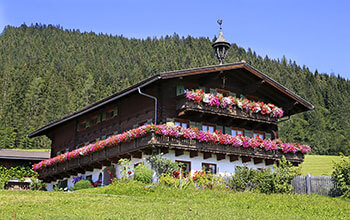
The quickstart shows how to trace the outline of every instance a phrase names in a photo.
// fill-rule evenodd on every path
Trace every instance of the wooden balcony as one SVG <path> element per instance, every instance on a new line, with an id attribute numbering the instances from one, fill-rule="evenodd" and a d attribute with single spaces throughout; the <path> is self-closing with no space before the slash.
<path id="1" fill-rule="evenodd" d="M 227 155 L 231 162 L 235 161 L 241 158 L 243 162 L 247 162 L 252 161 L 256 164 L 264 162 L 266 165 L 270 165 L 281 159 L 283 155 L 287 158 L 286 159 L 296 165 L 304 161 L 304 154 L 299 152 L 295 154 L 290 153 L 286 154 L 279 150 L 270 151 L 266 151 L 262 149 L 246 149 L 242 147 L 236 147 L 218 144 L 213 144 L 186 139 L 159 136 L 152 133 L 148 135 L 129 142 L 120 144 L 116 146 L 106 148 L 102 150 L 83 157 L 72 159 L 38 170 L 39 178 L 47 182 L 53 181 L 81 173 L 85 173 L 85 171 L 92 171 L 95 167 L 100 169 L 104 166 L 109 166 L 112 162 L 117 163 L 119 159 L 133 157 L 138 158 L 142 157 L 142 152 L 149 155 L 153 152 L 162 152 L 167 153 L 171 149 L 175 150 L 175 156 L 180 156 L 186 151 L 190 151 L 190 157 L 197 157 L 199 152 L 203 153 L 203 160 L 215 156 L 219 160 L 226 158 Z"/>
<path id="2" fill-rule="evenodd" d="M 196 103 L 188 99 L 184 96 L 179 96 L 177 99 L 177 105 L 176 109 L 178 113 L 178 117 L 186 117 L 186 115 L 191 115 L 192 117 L 194 113 L 198 114 L 215 116 L 216 117 L 221 117 L 235 119 L 250 120 L 248 121 L 256 122 L 272 124 L 277 125 L 279 119 L 271 117 L 268 115 L 263 115 L 259 113 L 248 113 L 233 105 L 233 109 L 228 109 L 219 108 L 215 106 L 209 106 L 203 103 Z"/>

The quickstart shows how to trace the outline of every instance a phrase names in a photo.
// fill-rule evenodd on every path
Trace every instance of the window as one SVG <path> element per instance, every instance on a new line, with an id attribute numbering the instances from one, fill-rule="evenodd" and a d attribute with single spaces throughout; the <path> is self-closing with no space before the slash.
<path id="1" fill-rule="evenodd" d="M 187 92 L 186 91 L 185 88 L 183 84 L 178 84 L 176 87 L 176 95 L 178 96 L 183 94 Z"/>
<path id="2" fill-rule="evenodd" d="M 265 137 L 264 132 L 260 131 L 253 131 L 253 136 L 254 138 L 259 137 L 262 139 L 266 138 Z"/>
<path id="3" fill-rule="evenodd" d="M 87 120 L 84 120 L 80 122 L 78 126 L 80 132 L 81 129 L 82 130 L 86 129 L 88 127 L 88 123 Z"/>
<path id="4" fill-rule="evenodd" d="M 202 163 L 202 167 L 206 173 L 216 174 L 217 169 L 216 168 L 216 164 L 204 163 Z"/>
<path id="5" fill-rule="evenodd" d="M 189 127 L 188 124 L 189 124 L 187 120 L 175 119 L 175 123 L 174 121 L 175 126 L 179 126 L 184 128 L 188 128 Z"/>
<path id="6" fill-rule="evenodd" d="M 116 116 L 117 116 L 118 112 L 118 110 L 115 106 L 115 108 L 107 110 L 106 113 L 106 119 L 110 119 Z"/>
<path id="7" fill-rule="evenodd" d="M 232 128 L 231 133 L 232 136 L 241 135 L 243 135 L 243 132 L 244 130 L 240 128 Z"/>
<path id="8" fill-rule="evenodd" d="M 204 131 L 208 131 L 212 133 L 215 131 L 215 125 L 209 124 L 202 124 L 202 130 Z"/>
<path id="9" fill-rule="evenodd" d="M 98 119 L 99 115 L 94 115 L 96 116 L 92 116 L 90 120 L 91 126 L 96 125 L 98 123 Z"/>
<path id="10" fill-rule="evenodd" d="M 181 166 L 181 167 L 183 174 L 189 174 L 191 171 L 191 162 L 189 161 L 184 161 L 176 160 L 175 162 L 180 164 Z"/>

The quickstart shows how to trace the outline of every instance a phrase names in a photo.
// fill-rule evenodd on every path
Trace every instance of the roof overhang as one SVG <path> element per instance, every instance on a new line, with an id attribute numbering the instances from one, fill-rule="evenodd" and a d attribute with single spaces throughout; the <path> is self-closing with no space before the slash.
<path id="1" fill-rule="evenodd" d="M 256 76 L 260 78 L 273 87 L 302 105 L 308 110 L 314 109 L 313 105 L 304 99 L 294 93 L 287 88 L 263 73 L 253 67 L 245 62 L 238 62 L 236 63 L 232 63 L 220 65 L 207 66 L 203 67 L 167 72 L 160 73 L 131 86 L 123 90 L 108 97 L 90 105 L 80 110 L 70 114 L 60 119 L 50 123 L 35 131 L 28 135 L 28 137 L 33 137 L 43 135 L 50 129 L 94 110 L 114 101 L 136 91 L 140 88 L 144 87 L 157 81 L 163 79 L 168 79 L 172 78 L 189 76 L 207 73 L 224 71 L 238 69 L 244 69 L 248 71 Z"/>

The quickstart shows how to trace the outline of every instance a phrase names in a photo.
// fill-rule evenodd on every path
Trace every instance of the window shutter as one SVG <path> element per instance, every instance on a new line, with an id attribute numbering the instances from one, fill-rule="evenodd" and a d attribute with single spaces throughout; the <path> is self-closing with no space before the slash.
<path id="1" fill-rule="evenodd" d="M 100 113 L 97 118 L 97 119 L 96 123 L 100 123 L 101 121 L 101 119 L 102 115 Z"/>
<path id="2" fill-rule="evenodd" d="M 224 127 L 224 133 L 227 134 L 231 135 L 232 133 L 232 129 L 229 127 Z"/>
<path id="3" fill-rule="evenodd" d="M 233 97 L 236 97 L 236 93 L 230 92 L 229 95 Z"/>
<path id="4" fill-rule="evenodd" d="M 120 132 L 117 131 L 115 131 L 114 134 L 116 135 Z"/>
<path id="5" fill-rule="evenodd" d="M 240 97 L 241 98 L 243 99 L 246 98 L 245 96 L 241 94 Z"/>
<path id="6" fill-rule="evenodd" d="M 138 124 L 134 124 L 133 127 L 134 129 L 138 127 Z"/>
<path id="7" fill-rule="evenodd" d="M 213 94 L 217 94 L 217 93 L 216 89 L 210 88 L 210 93 Z"/>
<path id="8" fill-rule="evenodd" d="M 244 136 L 251 137 L 253 137 L 253 131 L 251 130 L 244 130 Z"/>
<path id="9" fill-rule="evenodd" d="M 216 125 L 216 130 L 221 131 L 223 134 L 224 132 L 223 126 Z"/>
<path id="10" fill-rule="evenodd" d="M 184 85 L 182 84 L 178 84 L 176 87 L 176 95 L 179 96 L 179 95 L 184 94 Z"/>
<path id="11" fill-rule="evenodd" d="M 267 139 L 271 140 L 271 133 L 265 133 L 265 139 Z"/>
<path id="12" fill-rule="evenodd" d="M 194 122 L 190 121 L 189 124 L 190 127 L 197 127 L 196 124 L 196 122 Z"/>
<path id="13" fill-rule="evenodd" d="M 104 136 L 101 137 L 101 140 L 107 139 L 106 138 L 105 134 Z"/>
<path id="14" fill-rule="evenodd" d="M 196 127 L 200 130 L 202 130 L 202 123 L 200 122 L 196 122 Z"/>
<path id="15" fill-rule="evenodd" d="M 166 118 L 166 122 L 174 122 L 174 119 L 172 118 Z"/>
<path id="16" fill-rule="evenodd" d="M 203 86 L 199 86 L 199 89 L 202 89 L 204 93 L 207 91 L 204 89 L 207 89 Z"/>
<path id="17" fill-rule="evenodd" d="M 147 122 L 147 124 L 152 124 L 153 123 L 153 119 L 148 119 Z"/>
<path id="18" fill-rule="evenodd" d="M 90 127 L 90 121 L 88 120 L 86 120 L 86 128 Z"/>
<path id="19" fill-rule="evenodd" d="M 118 114 L 118 108 L 116 107 L 113 111 L 113 116 L 117 116 Z"/>
<path id="20" fill-rule="evenodd" d="M 106 112 L 103 112 L 102 115 L 102 121 L 105 121 L 106 119 Z"/>

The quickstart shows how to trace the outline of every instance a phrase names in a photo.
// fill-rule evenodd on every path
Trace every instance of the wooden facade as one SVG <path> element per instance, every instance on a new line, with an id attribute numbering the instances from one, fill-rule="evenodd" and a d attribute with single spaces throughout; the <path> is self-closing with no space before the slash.
<path id="1" fill-rule="evenodd" d="M 168 123 L 183 123 L 187 126 L 195 126 L 208 129 L 220 130 L 225 133 L 236 129 L 252 136 L 253 132 L 273 139 L 278 137 L 278 120 L 267 115 L 255 114 L 249 114 L 239 109 L 228 110 L 220 109 L 188 101 L 183 94 L 185 89 L 202 89 L 206 92 L 213 92 L 226 93 L 238 97 L 246 97 L 252 100 L 261 101 L 274 104 L 284 110 L 286 116 L 313 109 L 312 105 L 262 73 L 245 63 L 230 64 L 192 69 L 160 74 L 143 81 L 81 110 L 43 127 L 28 136 L 33 137 L 46 134 L 52 141 L 51 157 L 67 152 L 108 137 L 115 134 L 123 132 L 147 123 L 163 124 Z M 110 164 L 125 156 L 136 155 L 141 152 L 145 153 L 166 148 L 181 151 L 190 151 L 194 158 L 199 151 L 217 155 L 218 160 L 224 156 L 233 160 L 238 157 L 244 157 L 244 160 L 253 160 L 258 163 L 262 158 L 267 163 L 272 163 L 281 157 L 282 152 L 264 152 L 241 149 L 234 152 L 222 146 L 205 146 L 199 143 L 192 143 L 181 140 L 166 140 L 153 135 L 130 143 L 120 145 L 82 159 L 69 161 L 40 171 L 40 176 L 47 181 L 51 181 Z M 303 161 L 303 154 L 288 155 L 287 159 L 294 163 L 299 163 Z M 157 101 L 157 108 L 155 112 L 155 100 L 139 93 L 139 89 L 144 93 L 156 97 Z M 155 122 L 155 113 L 157 118 Z"/>

